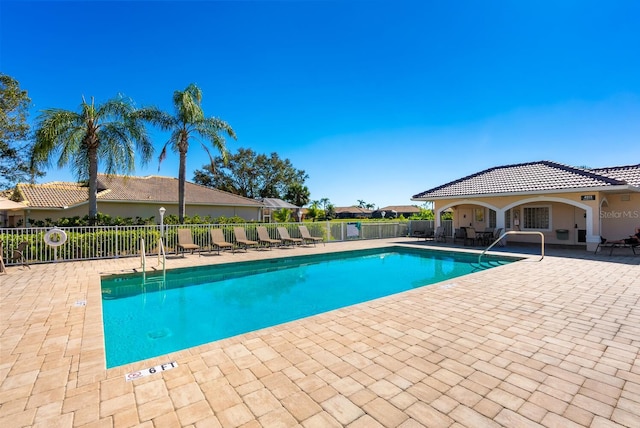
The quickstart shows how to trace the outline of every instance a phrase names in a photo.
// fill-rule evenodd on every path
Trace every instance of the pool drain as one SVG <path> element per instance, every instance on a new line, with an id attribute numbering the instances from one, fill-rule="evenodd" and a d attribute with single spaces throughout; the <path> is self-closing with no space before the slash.
<path id="1" fill-rule="evenodd" d="M 170 336 L 171 332 L 168 328 L 164 328 L 156 330 L 152 331 L 149 331 L 147 334 L 148 337 L 153 340 L 157 340 L 165 337 Z"/>

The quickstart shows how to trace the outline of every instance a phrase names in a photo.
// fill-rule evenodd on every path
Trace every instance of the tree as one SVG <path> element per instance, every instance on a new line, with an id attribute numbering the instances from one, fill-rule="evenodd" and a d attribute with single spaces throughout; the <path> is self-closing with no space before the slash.
<path id="1" fill-rule="evenodd" d="M 147 109 L 142 112 L 143 118 L 158 126 L 163 130 L 171 132 L 170 138 L 165 144 L 159 157 L 159 164 L 165 159 L 167 146 L 171 146 L 173 150 L 179 153 L 178 193 L 179 205 L 179 221 L 183 223 L 185 212 L 186 160 L 190 141 L 196 135 L 210 142 L 222 155 L 221 160 L 226 164 L 227 154 L 225 140 L 221 133 L 225 133 L 230 137 L 236 139 L 235 132 L 227 122 L 214 117 L 205 117 L 201 105 L 202 93 L 199 87 L 192 83 L 183 91 L 174 91 L 173 102 L 175 110 L 175 116 L 152 108 Z M 211 161 L 211 169 L 215 163 L 207 146 L 201 142 Z"/>
<path id="2" fill-rule="evenodd" d="M 89 188 L 89 223 L 95 224 L 97 213 L 97 179 L 98 167 L 101 162 L 107 174 L 123 173 L 128 174 L 135 170 L 135 151 L 140 152 L 143 164 L 149 161 L 153 152 L 153 147 L 147 135 L 143 123 L 137 115 L 137 111 L 131 99 L 119 95 L 101 105 L 96 106 L 92 97 L 90 105 L 83 97 L 79 112 L 56 109 L 45 110 L 39 115 L 30 162 L 31 167 L 48 166 L 51 158 L 58 154 L 57 166 L 60 168 L 68 164 L 73 168 L 79 181 L 88 180 Z"/>
<path id="3" fill-rule="evenodd" d="M 283 199 L 299 207 L 306 205 L 309 201 L 310 193 L 309 189 L 305 186 L 299 183 L 292 183 L 289 187 Z"/>
<path id="4" fill-rule="evenodd" d="M 363 200 L 358 200 L 358 204 L 357 206 L 364 209 L 371 209 L 375 208 L 375 204 L 371 203 L 367 203 Z"/>
<path id="5" fill-rule="evenodd" d="M 5 74 L 0 73 L 0 189 L 14 186 L 17 182 L 25 180 L 29 175 L 28 153 L 29 148 L 26 142 L 30 128 L 27 122 L 29 105 L 31 101 L 26 90 L 21 89 L 18 81 Z M 33 171 L 34 176 L 42 174 L 38 171 Z"/>
<path id="6" fill-rule="evenodd" d="M 277 198 L 286 200 L 298 206 L 305 205 L 309 197 L 308 189 L 303 184 L 308 177 L 304 170 L 295 169 L 289 159 L 282 160 L 277 153 L 273 153 L 269 156 L 262 154 L 258 155 L 251 149 L 240 148 L 236 154 L 231 154 L 227 157 L 228 162 L 224 165 L 223 158 L 217 156 L 214 160 L 215 168 L 209 165 L 205 165 L 203 170 L 196 170 L 194 174 L 194 182 L 205 186 L 214 188 L 250 198 Z"/>
<path id="7" fill-rule="evenodd" d="M 291 211 L 286 208 L 282 208 L 273 212 L 273 217 L 276 222 L 290 222 L 292 218 Z"/>
<path id="8" fill-rule="evenodd" d="M 311 201 L 311 206 L 307 213 L 307 218 L 319 219 L 321 218 L 329 220 L 335 217 L 335 206 L 330 202 L 329 198 L 321 198 L 323 199 Z M 313 212 L 313 215 L 310 215 L 310 212 Z"/>
<path id="9" fill-rule="evenodd" d="M 318 201 L 312 201 L 308 209 L 307 210 L 306 217 L 314 221 L 320 216 L 321 212 L 320 207 L 319 209 Z"/>

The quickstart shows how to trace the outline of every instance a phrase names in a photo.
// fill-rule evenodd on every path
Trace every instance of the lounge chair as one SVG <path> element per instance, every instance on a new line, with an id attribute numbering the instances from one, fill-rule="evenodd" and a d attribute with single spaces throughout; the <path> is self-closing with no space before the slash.
<path id="1" fill-rule="evenodd" d="M 212 249 L 216 248 L 219 255 L 221 249 L 227 248 L 232 250 L 233 253 L 234 245 L 231 243 L 226 241 L 225 236 L 224 238 L 223 230 L 218 228 L 213 228 L 215 229 L 210 229 L 211 245 Z"/>
<path id="2" fill-rule="evenodd" d="M 303 243 L 313 243 L 315 247 L 316 243 L 317 242 L 321 242 L 325 240 L 321 237 L 317 237 L 311 236 L 311 235 L 306 225 L 300 225 L 298 226 Z"/>
<path id="3" fill-rule="evenodd" d="M 615 248 L 630 248 L 635 256 L 636 252 L 636 248 L 640 247 L 640 244 L 636 243 L 630 243 L 632 244 L 621 242 L 608 242 L 606 238 L 600 237 L 600 242 L 596 248 L 594 254 L 596 254 L 599 249 L 609 248 L 610 250 L 609 255 L 611 256 Z"/>
<path id="4" fill-rule="evenodd" d="M 303 243 L 303 240 L 299 238 L 291 238 L 289 234 L 287 229 L 284 227 L 277 227 L 277 230 L 281 240 L 282 240 L 285 245 L 289 244 L 294 245 L 298 244 L 299 245 Z"/>
<path id="5" fill-rule="evenodd" d="M 235 227 L 234 230 L 235 239 L 238 246 L 246 251 L 247 251 L 249 247 L 258 247 L 260 242 L 251 240 L 247 238 L 245 229 L 242 227 Z"/>
<path id="6" fill-rule="evenodd" d="M 193 242 L 191 231 L 190 229 L 178 229 L 178 242 L 177 246 L 178 252 L 182 252 L 182 256 L 184 257 L 184 251 L 191 251 L 191 255 L 197 249 L 200 257 L 201 247 Z"/>
<path id="7" fill-rule="evenodd" d="M 438 226 L 435 231 L 434 238 L 437 242 L 445 242 L 446 244 L 446 234 L 444 226 Z"/>
<path id="8" fill-rule="evenodd" d="M 274 245 L 278 245 L 282 244 L 282 241 L 278 239 L 272 239 L 269 235 L 268 230 L 263 226 L 259 226 L 256 228 L 258 235 L 258 241 L 260 245 L 263 245 L 270 249 Z"/>

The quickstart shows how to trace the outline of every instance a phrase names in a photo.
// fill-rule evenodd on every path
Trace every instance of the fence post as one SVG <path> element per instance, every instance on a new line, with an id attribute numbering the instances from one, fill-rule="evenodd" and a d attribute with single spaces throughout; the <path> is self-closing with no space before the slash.
<path id="1" fill-rule="evenodd" d="M 118 225 L 115 225 L 115 258 L 118 259 L 119 257 L 119 242 Z"/>

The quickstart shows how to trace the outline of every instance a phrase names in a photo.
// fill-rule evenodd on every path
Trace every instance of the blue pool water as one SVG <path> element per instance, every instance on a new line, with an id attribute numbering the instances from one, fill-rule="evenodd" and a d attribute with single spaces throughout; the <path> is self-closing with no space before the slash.
<path id="1" fill-rule="evenodd" d="M 477 264 L 477 256 L 463 253 L 436 251 L 399 247 L 334 253 L 324 255 L 281 258 L 263 261 L 222 264 L 167 271 L 165 279 L 137 274 L 102 278 L 103 316 L 107 366 L 109 368 L 157 356 L 240 334 L 404 291 L 518 260 L 517 258 L 484 256 L 482 267 Z"/>

